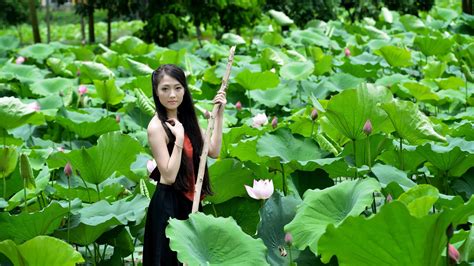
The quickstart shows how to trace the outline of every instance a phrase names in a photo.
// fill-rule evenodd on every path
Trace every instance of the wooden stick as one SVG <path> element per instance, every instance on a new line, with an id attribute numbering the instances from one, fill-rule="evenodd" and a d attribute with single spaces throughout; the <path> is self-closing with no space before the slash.
<path id="1" fill-rule="evenodd" d="M 210 117 L 208 121 L 208 126 L 205 135 L 205 139 L 202 151 L 200 158 L 200 162 L 198 171 L 198 175 L 195 186 L 194 191 L 194 196 L 192 208 L 192 214 L 198 211 L 201 194 L 204 173 L 205 171 L 205 165 L 206 165 L 210 139 L 214 126 L 214 121 L 221 106 L 220 104 L 215 104 L 212 112 Z M 236 46 L 231 46 L 230 53 L 228 58 L 228 62 L 225 74 L 223 77 L 221 86 L 218 92 L 225 92 L 230 74 L 231 69 L 235 50 Z"/>

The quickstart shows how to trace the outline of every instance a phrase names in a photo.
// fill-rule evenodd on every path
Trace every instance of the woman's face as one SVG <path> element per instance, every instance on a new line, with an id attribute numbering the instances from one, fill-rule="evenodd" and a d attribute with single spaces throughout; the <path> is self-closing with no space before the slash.
<path id="1" fill-rule="evenodd" d="M 161 104 L 165 107 L 167 111 L 173 111 L 177 110 L 178 106 L 182 103 L 185 90 L 181 83 L 172 77 L 165 74 L 158 85 L 157 90 L 157 94 Z"/>

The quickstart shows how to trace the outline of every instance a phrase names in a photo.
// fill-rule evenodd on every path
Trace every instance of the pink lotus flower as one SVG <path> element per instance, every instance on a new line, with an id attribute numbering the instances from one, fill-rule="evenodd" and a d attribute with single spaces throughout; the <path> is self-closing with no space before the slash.
<path id="1" fill-rule="evenodd" d="M 39 111 L 40 111 L 41 108 L 38 102 L 34 101 L 34 102 L 27 104 L 27 108 L 36 112 Z"/>
<path id="2" fill-rule="evenodd" d="M 70 177 L 72 174 L 72 168 L 70 162 L 67 162 L 67 163 L 64 168 L 64 172 L 66 175 L 66 176 Z"/>
<path id="3" fill-rule="evenodd" d="M 242 105 L 240 101 L 238 101 L 235 105 L 236 108 L 239 112 L 242 108 Z"/>
<path id="4" fill-rule="evenodd" d="M 286 233 L 284 238 L 285 242 L 285 243 L 290 244 L 292 243 L 293 239 L 291 234 L 290 233 Z"/>
<path id="5" fill-rule="evenodd" d="M 346 57 L 350 57 L 351 55 L 351 50 L 350 52 L 349 48 L 346 47 L 344 50 L 345 55 Z"/>
<path id="6" fill-rule="evenodd" d="M 393 201 L 393 198 L 391 194 L 388 194 L 386 198 L 386 203 L 389 203 Z"/>
<path id="7" fill-rule="evenodd" d="M 458 262 L 459 264 L 460 255 L 459 251 L 451 244 L 449 242 L 448 247 L 448 253 L 450 260 L 451 260 L 457 264 Z"/>
<path id="8" fill-rule="evenodd" d="M 26 58 L 22 56 L 19 56 L 15 61 L 16 64 L 23 64 L 26 60 Z"/>
<path id="9" fill-rule="evenodd" d="M 368 119 L 365 123 L 363 127 L 363 131 L 365 135 L 366 134 L 367 136 L 371 134 L 372 132 L 372 125 L 370 120 Z"/>
<path id="10" fill-rule="evenodd" d="M 277 127 L 278 123 L 278 119 L 275 115 L 272 120 L 272 123 L 271 124 L 273 129 L 275 129 Z"/>
<path id="11" fill-rule="evenodd" d="M 115 118 L 116 122 L 119 123 L 120 123 L 121 119 L 120 115 L 117 114 Z"/>
<path id="12" fill-rule="evenodd" d="M 317 119 L 318 118 L 318 114 L 317 109 L 313 109 L 311 113 L 311 118 L 313 121 Z"/>
<path id="13" fill-rule="evenodd" d="M 263 125 L 268 123 L 268 119 L 266 115 L 264 114 L 257 114 L 254 118 L 253 116 L 253 121 L 252 126 L 255 128 L 257 128 Z"/>
<path id="14" fill-rule="evenodd" d="M 151 159 L 147 161 L 147 168 L 149 175 L 157 166 L 156 161 L 153 159 Z"/>
<path id="15" fill-rule="evenodd" d="M 245 186 L 247 192 L 250 197 L 258 200 L 259 199 L 268 199 L 272 195 L 274 191 L 273 180 L 260 180 L 258 181 L 254 180 L 253 184 L 253 188 L 246 185 Z"/>
<path id="16" fill-rule="evenodd" d="M 80 96 L 81 96 L 87 93 L 88 90 L 86 86 L 84 85 L 80 85 L 78 89 L 78 92 Z"/>

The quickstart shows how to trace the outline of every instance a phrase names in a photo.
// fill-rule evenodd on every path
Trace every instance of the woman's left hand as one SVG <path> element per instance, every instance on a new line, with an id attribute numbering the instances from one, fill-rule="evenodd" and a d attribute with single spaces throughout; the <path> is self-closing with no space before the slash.
<path id="1" fill-rule="evenodd" d="M 223 108 L 226 104 L 227 103 L 226 98 L 226 93 L 221 91 L 222 92 L 218 92 L 213 101 L 214 104 L 219 104 L 223 106 Z"/>

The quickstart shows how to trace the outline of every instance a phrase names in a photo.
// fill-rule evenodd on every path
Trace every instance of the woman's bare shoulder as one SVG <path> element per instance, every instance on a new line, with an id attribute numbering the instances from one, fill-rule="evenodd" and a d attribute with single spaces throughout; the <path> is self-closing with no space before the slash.
<path id="1" fill-rule="evenodd" d="M 150 121 L 148 125 L 147 130 L 148 134 L 152 134 L 154 135 L 159 134 L 163 134 L 164 133 L 164 129 L 162 124 L 160 120 L 157 115 L 154 115 Z"/>

